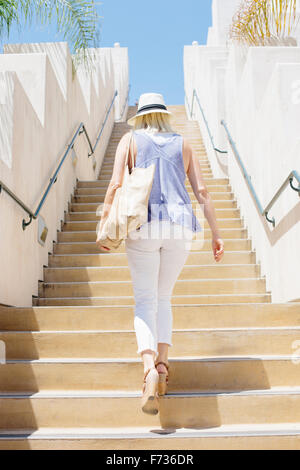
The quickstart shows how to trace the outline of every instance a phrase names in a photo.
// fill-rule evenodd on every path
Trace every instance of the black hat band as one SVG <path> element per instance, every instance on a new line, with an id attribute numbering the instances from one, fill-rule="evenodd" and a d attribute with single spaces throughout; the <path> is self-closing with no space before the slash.
<path id="1" fill-rule="evenodd" d="M 154 109 L 160 109 L 167 110 L 166 106 L 159 104 L 155 105 L 151 104 L 152 105 L 146 105 L 139 109 L 137 113 L 138 114 L 143 111 L 145 110 Z"/>

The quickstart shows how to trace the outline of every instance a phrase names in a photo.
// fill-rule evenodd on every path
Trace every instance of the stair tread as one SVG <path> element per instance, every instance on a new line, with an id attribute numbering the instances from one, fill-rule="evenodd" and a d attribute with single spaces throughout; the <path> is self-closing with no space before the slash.
<path id="1" fill-rule="evenodd" d="M 68 391 L 62 390 L 51 390 L 49 391 L 30 392 L 22 393 L 6 393 L 0 392 L 0 399 L 43 399 L 50 398 L 54 399 L 65 398 L 138 398 L 141 396 L 141 391 L 103 391 L 73 390 Z M 273 387 L 269 389 L 246 390 L 238 391 L 216 391 L 204 392 L 168 393 L 163 399 L 180 398 L 188 398 L 230 396 L 277 395 L 300 395 L 300 387 L 292 387 Z"/>
<path id="2" fill-rule="evenodd" d="M 46 269 L 57 270 L 83 270 L 83 271 L 87 269 L 102 270 L 102 269 L 107 270 L 114 269 L 116 270 L 120 269 L 124 269 L 128 270 L 130 268 L 126 265 L 119 265 L 115 266 L 94 266 L 88 267 L 90 266 L 80 267 L 68 267 L 64 266 L 60 267 L 46 267 Z M 257 266 L 259 265 L 247 264 L 234 264 L 230 263 L 232 264 L 223 264 L 218 266 L 212 265 L 207 265 L 203 264 L 199 265 L 195 265 L 189 264 L 190 265 L 185 265 L 183 269 L 188 268 L 212 268 L 210 267 L 218 268 L 221 266 L 225 268 L 232 267 L 240 267 L 240 268 L 252 266 Z M 61 256 L 63 255 L 58 255 Z"/>
<path id="3" fill-rule="evenodd" d="M 17 334 L 27 334 L 35 335 L 58 334 L 62 335 L 73 334 L 79 335 L 98 334 L 124 334 L 129 333 L 133 334 L 135 331 L 132 329 L 122 329 L 124 330 L 114 329 L 110 330 L 106 329 L 94 329 L 90 330 L 20 330 L 0 330 L 0 335 Z M 191 328 L 179 329 L 173 328 L 173 333 L 205 332 L 242 332 L 265 331 L 296 331 L 300 330 L 300 326 L 291 325 L 293 326 L 272 326 L 242 327 L 224 327 L 202 328 Z"/>
<path id="4" fill-rule="evenodd" d="M 20 307 L 8 306 L 4 306 L 0 305 L 0 315 L 4 311 L 15 311 L 19 313 L 23 312 L 25 315 L 29 312 L 42 311 L 62 309 L 62 310 L 75 309 L 85 311 L 86 308 L 91 309 L 107 309 L 108 306 L 90 306 L 86 307 L 78 306 L 26 306 Z M 271 305 L 267 305 L 267 307 L 265 303 L 258 303 L 246 305 L 243 305 L 243 308 L 249 308 L 251 309 L 256 308 L 265 308 L 277 310 L 278 308 L 295 309 L 300 313 L 300 306 L 299 302 L 290 302 L 286 305 L 281 303 L 272 303 Z M 223 308 L 227 307 L 234 308 L 241 308 L 234 303 L 228 303 L 221 306 L 218 304 L 185 304 L 173 305 L 179 308 L 192 308 L 197 307 L 200 309 Z M 118 305 L 116 309 L 122 308 L 131 309 L 133 306 L 123 305 Z M 300 316 L 299 319 L 300 322 Z"/>
<path id="5" fill-rule="evenodd" d="M 52 255 L 55 256 L 62 256 L 60 257 L 67 256 L 117 256 L 122 256 L 120 255 L 126 256 L 126 252 L 122 253 L 123 252 L 117 253 L 104 253 L 98 252 L 100 253 L 64 253 L 66 254 L 56 253 Z M 254 252 L 250 250 L 237 250 L 233 251 L 226 251 L 227 254 L 234 253 L 234 254 L 238 253 L 242 253 L 244 254 L 246 253 L 253 254 Z M 203 254 L 212 253 L 209 251 L 201 250 L 197 251 L 193 251 L 192 254 Z M 243 240 L 247 240 L 245 239 L 240 239 Z M 66 243 L 65 241 L 66 245 L 68 242 Z M 232 239 L 235 240 L 237 239 Z"/>
<path id="6" fill-rule="evenodd" d="M 40 439 L 107 439 L 125 440 L 130 439 L 165 439 L 192 438 L 225 437 L 244 436 L 248 437 L 255 436 L 300 435 L 300 423 L 272 423 L 270 424 L 229 424 L 216 427 L 200 429 L 182 428 L 174 430 L 170 429 L 153 429 L 153 427 L 130 427 L 108 428 L 40 428 L 38 430 L 28 429 L 0 430 L 0 440 L 13 439 L 27 439 L 31 440 Z"/>
<path id="7" fill-rule="evenodd" d="M 118 363 L 125 364 L 142 364 L 140 359 L 123 357 L 113 358 L 69 358 L 57 357 L 55 358 L 23 359 L 10 359 L 6 361 L 6 364 L 96 364 L 114 364 Z M 232 356 L 197 356 L 173 357 L 169 359 L 170 364 L 180 362 L 185 363 L 206 362 L 204 363 L 215 362 L 230 362 L 273 361 L 289 361 L 299 357 L 294 355 L 280 355 L 276 354 L 270 355 L 258 355 Z"/>
<path id="8" fill-rule="evenodd" d="M 97 242 L 89 241 L 75 241 L 67 242 L 63 241 L 65 242 L 55 242 L 56 244 L 63 245 L 83 245 L 81 244 L 88 245 L 93 245 Z M 226 242 L 247 242 L 245 241 L 249 242 L 252 240 L 249 238 L 231 238 L 233 239 L 228 238 L 227 240 L 226 238 Z M 196 239 L 197 240 L 192 240 L 192 243 L 196 243 L 200 241 Z M 63 232 L 66 233 L 75 233 L 73 232 Z M 121 243 L 124 245 L 124 242 Z M 79 233 L 83 233 L 85 232 L 81 232 Z"/>
<path id="9" fill-rule="evenodd" d="M 210 297 L 220 297 L 218 296 L 225 297 L 230 297 L 234 295 L 235 297 L 248 295 L 247 296 L 263 297 L 271 294 L 268 292 L 264 293 L 246 293 L 248 294 L 241 293 L 237 293 L 233 294 L 229 293 L 219 294 L 205 294 L 177 295 L 173 295 L 174 300 L 175 299 L 179 297 L 181 298 Z M 79 297 L 39 297 L 39 299 L 54 300 L 73 299 L 71 300 L 85 299 L 89 299 L 92 297 L 84 297 Z M 123 299 L 128 298 L 133 298 L 133 296 L 127 296 L 123 295 L 125 296 L 112 296 L 114 297 L 107 296 L 103 297 L 93 296 L 93 299 L 98 299 L 121 298 Z M 171 304 L 174 306 L 177 304 Z M 212 304 L 207 304 L 210 305 Z M 108 306 L 107 304 L 106 307 Z"/>
<path id="10" fill-rule="evenodd" d="M 95 214 L 95 211 L 86 211 L 82 212 L 78 211 L 71 211 L 71 210 L 67 213 L 72 214 Z M 229 212 L 234 210 L 235 211 L 239 211 L 239 209 L 237 208 L 216 208 L 215 211 L 225 211 Z M 98 203 L 94 204 L 97 205 L 97 204 Z"/>
<path id="11" fill-rule="evenodd" d="M 254 281 L 263 281 L 266 279 L 262 277 L 252 278 L 243 278 L 237 277 L 239 278 L 208 278 L 202 279 L 204 278 L 183 279 L 179 279 L 175 282 L 180 283 L 187 283 L 200 282 L 204 283 L 209 282 L 226 282 L 239 281 L 244 282 L 249 281 L 253 282 Z M 50 285 L 56 284 L 60 285 L 81 284 L 125 284 L 131 283 L 131 280 L 112 280 L 90 281 L 67 281 L 61 282 L 51 281 L 47 282 L 41 281 L 43 285 L 52 284 Z"/>
<path id="12" fill-rule="evenodd" d="M 91 220 L 78 220 L 68 221 L 64 223 L 80 224 L 93 223 L 97 224 L 99 222 L 99 218 L 98 220 L 89 219 Z M 225 222 L 238 221 L 242 223 L 242 221 L 240 217 L 236 217 L 226 218 L 219 217 L 217 218 L 218 222 L 224 221 Z M 94 210 L 93 212 L 69 212 L 69 214 L 95 214 Z M 238 229 L 243 229 L 243 227 L 238 227 Z M 234 210 L 239 210 L 237 209 L 236 209 Z M 205 229 L 208 230 L 208 229 L 209 228 Z"/>

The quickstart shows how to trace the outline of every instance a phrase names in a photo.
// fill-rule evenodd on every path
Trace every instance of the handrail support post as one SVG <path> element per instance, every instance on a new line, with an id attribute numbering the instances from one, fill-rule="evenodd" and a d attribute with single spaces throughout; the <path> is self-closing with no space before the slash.
<path id="1" fill-rule="evenodd" d="M 293 182 L 294 176 L 289 179 L 291 188 L 295 191 L 298 192 L 299 198 L 300 196 L 300 181 L 298 184 L 298 188 L 293 185 Z"/>
<path id="2" fill-rule="evenodd" d="M 26 223 L 25 219 L 23 219 L 22 224 L 23 231 L 32 223 L 33 217 L 32 215 L 29 215 L 29 221 L 27 222 Z"/>
<path id="3" fill-rule="evenodd" d="M 275 227 L 276 223 L 275 220 L 274 216 L 271 220 L 268 216 L 269 212 L 267 210 L 264 215 L 265 215 L 266 220 L 273 225 L 274 229 Z"/>

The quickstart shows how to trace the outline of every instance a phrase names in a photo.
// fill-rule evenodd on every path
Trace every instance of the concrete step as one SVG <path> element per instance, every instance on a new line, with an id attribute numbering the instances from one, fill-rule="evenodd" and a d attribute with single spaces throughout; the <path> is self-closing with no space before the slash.
<path id="1" fill-rule="evenodd" d="M 71 212 L 67 213 L 65 218 L 67 222 L 68 221 L 83 220 L 81 221 L 88 220 L 94 220 L 98 217 L 100 218 L 100 213 L 97 217 L 95 210 L 91 212 Z M 235 218 L 240 218 L 240 210 L 238 209 L 217 209 L 215 210 L 217 219 L 221 219 L 228 218 L 230 219 Z M 196 216 L 201 217 L 198 215 L 198 211 L 200 214 L 201 209 L 199 204 L 195 204 L 194 208 L 197 212 Z"/>
<path id="2" fill-rule="evenodd" d="M 57 237 L 57 242 L 94 242 L 96 238 L 95 230 L 88 231 L 77 231 L 79 232 L 74 231 L 66 232 L 68 231 L 58 232 Z M 224 240 L 229 239 L 243 239 L 247 238 L 247 229 L 239 229 L 241 228 L 236 229 L 220 229 L 220 235 Z M 204 239 L 211 239 L 211 231 L 208 229 L 204 229 Z"/>
<path id="3" fill-rule="evenodd" d="M 31 393 L 60 390 L 67 391 L 107 391 L 130 392 L 139 391 L 143 375 L 143 368 L 140 360 L 121 358 L 111 360 L 97 359 L 44 359 L 33 361 L 10 361 L 0 368 L 0 393 Z M 168 393 L 192 393 L 215 392 L 227 392 L 247 390 L 267 390 L 274 387 L 300 387 L 300 377 L 299 364 L 293 356 L 247 356 L 238 358 L 222 357 L 215 358 L 171 359 L 170 364 Z"/>
<path id="4" fill-rule="evenodd" d="M 104 202 L 105 191 L 103 194 L 76 195 L 72 196 L 71 203 L 81 203 L 86 204 L 97 203 L 99 204 Z M 228 191 L 224 193 L 218 192 L 214 193 L 210 192 L 210 195 L 215 204 L 218 202 L 235 203 L 234 199 L 234 195 Z M 190 191 L 189 195 L 192 202 L 195 203 L 197 202 L 195 195 Z"/>
<path id="5" fill-rule="evenodd" d="M 206 149 L 204 144 L 202 140 L 194 137 L 193 135 L 194 134 L 184 130 L 177 130 L 175 132 L 183 136 L 183 138 L 187 140 L 190 144 L 194 151 L 195 150 L 201 151 L 206 154 Z M 107 147 L 107 151 L 114 151 L 117 147 L 121 139 L 126 132 L 121 136 L 116 138 L 115 138 L 109 142 L 108 146 Z"/>
<path id="6" fill-rule="evenodd" d="M 204 160 L 209 163 L 209 161 L 207 157 L 207 153 L 206 149 L 202 147 L 198 147 L 194 145 L 192 145 L 192 146 L 194 153 L 199 159 Z M 118 144 L 118 143 L 113 144 L 115 145 L 110 145 L 107 147 L 104 159 L 107 161 L 107 159 L 112 159 L 110 160 L 114 161 Z"/>
<path id="7" fill-rule="evenodd" d="M 53 253 L 56 254 L 89 254 L 87 253 L 96 254 L 101 251 L 97 246 L 95 242 L 79 242 L 61 243 L 54 243 Z M 244 250 L 248 251 L 251 250 L 251 241 L 246 239 L 227 239 L 224 242 L 225 250 L 232 251 L 240 251 Z M 202 250 L 207 251 L 211 249 L 211 242 L 210 238 L 205 240 L 200 240 L 192 241 L 191 247 L 191 251 L 197 251 Z M 125 246 L 124 241 L 118 249 L 114 250 L 115 253 L 121 253 L 125 252 Z M 94 239 L 96 240 L 96 235 Z"/>
<path id="8" fill-rule="evenodd" d="M 110 164 L 114 161 L 115 155 L 113 152 L 108 153 L 106 150 L 105 156 L 102 163 L 102 168 L 109 163 Z M 211 168 L 210 161 L 207 156 L 203 154 L 203 150 L 201 150 L 200 153 L 201 153 L 201 157 L 199 159 L 201 166 L 204 167 L 207 165 L 210 169 L 210 166 Z M 192 144 L 191 139 L 189 139 L 189 141 L 192 145 L 194 147 L 193 142 Z M 194 152 L 198 155 L 199 152 Z M 112 161 L 107 161 L 110 160 Z"/>
<path id="9" fill-rule="evenodd" d="M 118 306 L 78 307 L 35 307 L 19 308 L 15 307 L 5 308 L 0 308 L 0 330 L 7 331 L 13 330 L 30 331 L 46 331 L 65 330 L 70 331 L 109 330 L 131 330 L 134 316 L 134 306 Z M 189 326 L 197 329 L 206 328 L 231 328 L 300 326 L 300 307 L 298 303 L 282 304 L 261 303 L 210 305 L 190 305 L 186 304 L 178 305 L 173 304 L 173 323 L 174 329 L 183 329 Z"/>
<path id="10" fill-rule="evenodd" d="M 111 174 L 113 168 L 112 161 L 106 161 L 106 165 L 105 166 L 101 166 L 100 173 L 100 175 L 108 173 Z M 207 174 L 211 174 L 212 172 L 210 165 L 207 165 L 206 163 L 203 165 L 201 165 L 202 172 L 204 175 Z"/>
<path id="11" fill-rule="evenodd" d="M 193 139 L 193 142 L 191 142 L 191 145 L 193 149 L 197 150 L 201 150 L 205 153 L 206 149 L 204 145 L 201 140 L 197 139 Z M 116 149 L 118 145 L 121 138 L 122 137 L 112 137 L 108 145 L 107 150 Z M 184 135 L 182 136 L 188 140 L 191 139 L 191 134 L 187 133 L 186 133 L 183 131 L 177 131 L 179 134 Z M 124 133 L 123 136 L 125 133 L 124 131 Z"/>
<path id="12" fill-rule="evenodd" d="M 47 331 L 43 332 L 27 331 L 0 331 L 0 339 L 5 342 L 7 350 L 7 360 L 54 358 L 118 358 L 122 357 L 129 358 L 137 358 L 135 331 L 114 330 L 110 331 L 96 330 L 94 331 Z M 237 357 L 253 355 L 292 355 L 294 351 L 292 346 L 294 342 L 299 340 L 300 326 L 296 327 L 277 327 L 245 328 L 173 330 L 173 346 L 170 350 L 170 358 L 177 358 L 233 356 Z"/>
<path id="13" fill-rule="evenodd" d="M 71 202 L 74 203 L 100 203 L 104 202 L 104 200 L 105 192 L 103 191 L 101 195 L 101 193 L 97 194 L 74 194 L 74 196 L 72 196 Z M 230 192 L 228 190 L 228 192 L 221 193 L 223 192 L 218 192 L 214 193 L 210 192 L 210 195 L 213 201 L 235 201 L 234 195 Z M 197 201 L 196 197 L 195 196 L 192 192 L 188 192 L 189 196 L 192 202 L 196 203 Z"/>
<path id="14" fill-rule="evenodd" d="M 194 140 L 192 141 L 196 143 L 199 145 L 204 145 L 202 138 L 200 134 L 200 133 L 195 132 L 195 128 L 179 127 L 181 126 L 177 127 L 176 126 L 175 132 L 181 133 L 182 135 L 191 137 Z M 121 131 L 116 133 L 113 132 L 110 139 L 109 144 L 112 145 L 119 142 L 119 140 L 124 134 L 130 130 L 130 128 L 126 128 Z"/>
<path id="15" fill-rule="evenodd" d="M 106 165 L 107 164 L 113 165 L 115 161 L 117 146 L 115 148 L 107 151 L 104 157 L 103 161 Z M 202 169 L 202 164 L 207 165 L 205 164 L 210 164 L 210 161 L 208 160 L 206 151 L 200 150 L 194 150 L 194 154 L 198 159 L 201 167 Z"/>
<path id="16" fill-rule="evenodd" d="M 93 188 L 77 188 L 75 191 L 75 196 L 80 195 L 105 195 L 106 191 L 104 187 L 98 187 Z M 225 195 L 231 192 L 231 187 L 228 185 L 216 185 L 212 184 L 207 186 L 209 190 L 211 195 L 215 195 L 217 193 L 221 193 Z M 193 191 L 189 191 L 190 198 L 194 195 Z M 222 196 L 220 196 L 220 199 L 222 199 Z"/>
<path id="17" fill-rule="evenodd" d="M 208 190 L 212 192 L 213 191 L 223 190 L 223 188 L 227 186 L 227 187 L 230 185 L 226 185 L 225 180 L 221 181 L 219 185 L 215 178 L 210 177 L 208 178 L 204 178 L 204 181 L 206 185 Z M 103 189 L 107 190 L 110 180 L 110 178 L 101 178 L 97 180 L 96 179 L 94 188 Z M 193 194 L 193 190 L 189 182 L 187 180 L 185 186 L 189 194 Z M 86 189 L 91 187 L 87 186 L 85 187 L 81 187 L 77 188 L 80 189 L 85 188 Z"/>
<path id="18" fill-rule="evenodd" d="M 97 267 L 102 266 L 128 266 L 127 254 L 123 253 L 99 253 L 101 254 L 71 255 L 73 254 L 59 255 L 49 255 L 49 259 L 48 263 L 49 267 L 80 267 L 93 266 Z M 226 264 L 255 264 L 255 253 L 248 251 L 241 251 L 231 252 L 227 251 L 219 265 Z M 216 265 L 211 251 L 207 252 L 203 251 L 201 252 L 191 252 L 187 260 L 186 265 Z"/>
<path id="19" fill-rule="evenodd" d="M 196 305 L 205 305 L 212 304 L 216 305 L 223 304 L 240 304 L 242 305 L 246 303 L 267 303 L 271 302 L 271 293 L 259 294 L 251 294 L 224 294 L 202 295 L 179 295 L 173 296 L 171 302 L 176 305 L 182 304 L 186 305 L 191 304 Z M 33 305 L 46 306 L 106 306 L 134 305 L 134 300 L 133 296 L 114 296 L 110 297 L 109 296 L 101 297 L 63 297 L 33 298 Z"/>
<path id="20" fill-rule="evenodd" d="M 106 184 L 109 183 L 109 180 L 104 181 L 96 180 L 94 181 L 78 181 L 77 186 L 77 188 L 97 188 L 102 187 Z M 212 183 L 214 185 L 229 185 L 229 179 L 227 178 L 212 178 L 208 180 L 208 183 Z"/>
<path id="21" fill-rule="evenodd" d="M 102 171 L 107 171 L 112 172 L 112 171 L 114 167 L 114 162 L 115 158 L 114 157 L 110 159 L 105 159 L 101 167 L 100 173 L 101 172 L 102 174 Z M 211 167 L 207 159 L 199 160 L 200 161 L 201 169 L 204 171 L 211 171 Z"/>
<path id="22" fill-rule="evenodd" d="M 235 201 L 215 201 L 214 204 L 215 209 L 217 218 L 240 218 L 240 210 L 236 207 L 237 205 Z M 80 214 L 87 213 L 93 213 L 101 215 L 102 207 L 102 203 L 96 203 L 92 204 L 69 204 L 69 214 L 80 213 Z M 198 202 L 191 202 L 191 206 L 197 217 L 203 217 L 204 219 L 203 212 L 201 206 Z"/>
<path id="23" fill-rule="evenodd" d="M 108 281 L 124 280 L 131 281 L 130 269 L 126 266 L 113 266 L 111 267 L 80 267 L 67 268 L 44 268 L 44 282 L 82 282 L 99 281 L 103 280 Z M 179 280 L 198 279 L 225 279 L 260 278 L 260 269 L 258 265 L 250 265 L 244 265 L 196 266 L 185 266 L 179 276 Z"/>
<path id="24" fill-rule="evenodd" d="M 88 217 L 88 220 L 82 220 L 68 221 L 64 222 L 62 227 L 64 231 L 90 231 L 94 230 L 96 234 L 96 231 L 98 222 L 95 218 L 93 219 Z M 243 221 L 239 218 L 235 218 L 231 219 L 227 218 L 225 219 L 218 219 L 218 225 L 220 229 L 243 229 Z M 205 229 L 209 229 L 209 226 L 206 220 L 202 221 L 202 225 Z M 66 218 L 70 218 L 69 217 L 66 213 Z"/>
<path id="25" fill-rule="evenodd" d="M 112 176 L 112 170 L 104 171 L 101 170 L 98 177 L 98 181 L 105 181 L 109 182 L 111 180 Z M 203 177 L 205 181 L 210 180 L 212 180 L 214 177 L 212 171 L 206 170 L 208 171 L 203 171 Z M 188 186 L 190 188 L 191 190 L 191 186 Z M 187 186 L 187 184 L 185 185 Z M 108 187 L 108 184 L 107 185 Z"/>
<path id="26" fill-rule="evenodd" d="M 110 179 L 112 176 L 112 169 L 101 169 L 100 172 L 98 180 L 106 179 Z M 202 171 L 204 178 L 209 178 L 213 177 L 213 174 L 211 170 L 209 169 L 203 169 Z"/>
<path id="27" fill-rule="evenodd" d="M 128 450 L 129 445 L 131 450 L 151 450 L 155 449 L 160 450 L 227 450 L 293 450 L 300 449 L 300 423 L 273 423 L 267 424 L 225 425 L 202 429 L 159 429 L 153 430 L 153 426 L 148 427 L 116 428 L 41 428 L 37 430 L 3 430 L 0 434 L 0 450 L 6 450 L 110 450 Z M 152 464 L 158 461 L 156 457 Z M 183 463 L 183 456 L 179 462 Z"/>
<path id="28" fill-rule="evenodd" d="M 124 296 L 129 296 L 133 295 L 133 289 L 131 280 L 129 281 L 118 281 L 62 282 L 51 283 L 39 282 L 39 296 L 44 297 L 89 297 Z M 174 295 L 193 295 L 234 294 L 247 294 L 266 293 L 266 284 L 265 279 L 254 278 L 236 279 L 228 278 L 230 279 L 198 279 L 178 280 L 175 285 L 174 290 Z"/>
<path id="29" fill-rule="evenodd" d="M 3 394 L 0 398 L 0 404 L 2 411 L 0 426 L 2 430 L 25 429 L 33 429 L 49 427 L 110 427 L 114 428 L 140 426 L 157 426 L 165 429 L 188 428 L 200 428 L 217 427 L 222 425 L 288 423 L 300 423 L 300 389 L 296 387 L 279 387 L 274 389 L 226 393 L 171 394 L 159 399 L 159 405 L 160 413 L 155 416 L 150 416 L 143 413 L 140 408 L 140 393 L 122 392 L 108 393 L 80 391 L 76 392 L 41 392 L 33 394 Z"/>
<path id="30" fill-rule="evenodd" d="M 94 211 L 96 212 L 99 208 L 100 210 L 99 205 L 100 205 L 104 202 L 102 197 L 102 201 L 94 202 L 78 202 L 74 203 L 74 202 L 69 204 L 69 210 L 72 212 L 90 212 Z M 215 209 L 236 209 L 237 207 L 237 203 L 236 201 L 228 200 L 216 200 L 215 199 L 214 204 Z M 199 209 L 199 204 L 194 197 L 194 201 L 191 201 L 192 206 L 195 211 L 198 207 Z"/>

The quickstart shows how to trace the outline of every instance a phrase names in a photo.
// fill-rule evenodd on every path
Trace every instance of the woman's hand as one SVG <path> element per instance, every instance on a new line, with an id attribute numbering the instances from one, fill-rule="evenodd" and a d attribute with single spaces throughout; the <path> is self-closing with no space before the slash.
<path id="1" fill-rule="evenodd" d="M 97 239 L 96 242 L 96 244 L 99 250 L 100 249 L 106 251 L 111 251 L 110 248 L 106 247 L 103 245 L 101 245 L 101 242 L 103 242 L 99 239 Z"/>
<path id="2" fill-rule="evenodd" d="M 101 249 L 105 251 L 111 251 L 110 248 L 106 247 L 102 245 L 97 245 L 100 246 Z"/>
<path id="3" fill-rule="evenodd" d="M 214 257 L 216 262 L 220 262 L 223 257 L 224 253 L 224 243 L 222 239 L 217 237 L 214 237 L 212 241 L 212 246 Z"/>
<path id="4" fill-rule="evenodd" d="M 102 215 L 100 222 L 98 230 L 98 236 L 100 236 L 102 230 L 106 220 L 107 219 L 107 215 L 103 216 Z M 103 245 L 101 245 L 102 240 L 99 238 L 97 238 L 96 243 L 97 247 L 102 250 L 107 251 L 111 251 L 110 248 L 106 247 Z"/>
<path id="5" fill-rule="evenodd" d="M 96 244 L 98 248 L 99 249 L 103 250 L 107 252 L 111 251 L 110 248 L 107 247 L 101 244 L 102 242 L 102 240 L 98 239 L 96 240 Z"/>

